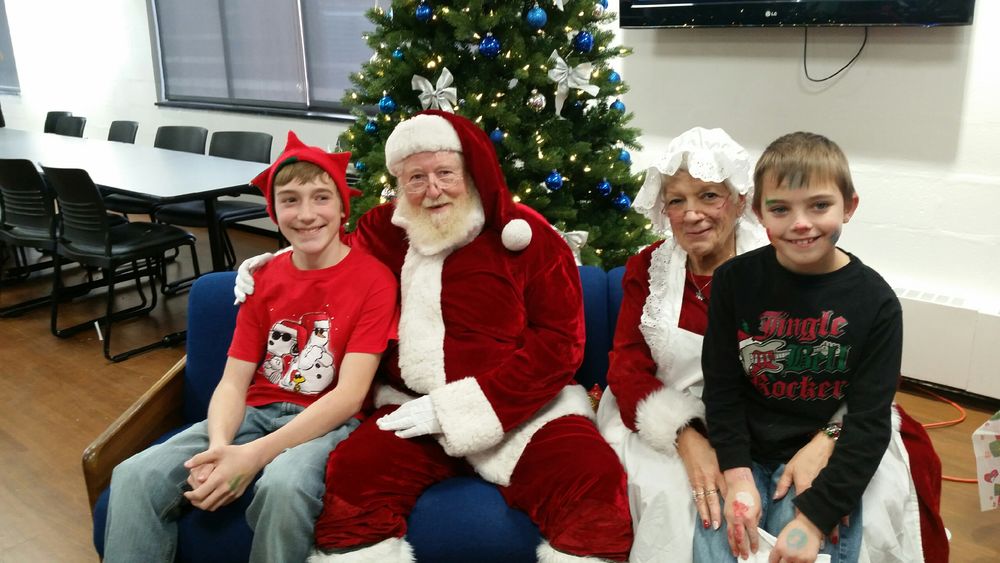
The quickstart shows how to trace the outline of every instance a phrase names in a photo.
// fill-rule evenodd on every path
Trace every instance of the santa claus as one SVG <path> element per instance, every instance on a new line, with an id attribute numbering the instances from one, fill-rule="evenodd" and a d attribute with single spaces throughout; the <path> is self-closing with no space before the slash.
<path id="1" fill-rule="evenodd" d="M 440 111 L 425 111 L 398 125 L 385 143 L 386 165 L 397 180 L 399 198 L 364 214 L 350 238 L 350 247 L 372 253 L 400 276 L 402 304 L 398 349 L 387 352 L 383 384 L 376 392 L 376 410 L 329 458 L 324 508 L 315 528 L 320 561 L 413 561 L 406 536 L 407 517 L 422 492 L 437 481 L 473 471 L 498 486 L 508 504 L 529 514 L 545 539 L 536 551 L 540 561 L 626 560 L 633 539 L 624 472 L 618 458 L 596 430 L 588 395 L 572 378 L 583 357 L 584 321 L 579 274 L 569 247 L 541 215 L 511 199 L 489 137 L 468 119 Z"/>

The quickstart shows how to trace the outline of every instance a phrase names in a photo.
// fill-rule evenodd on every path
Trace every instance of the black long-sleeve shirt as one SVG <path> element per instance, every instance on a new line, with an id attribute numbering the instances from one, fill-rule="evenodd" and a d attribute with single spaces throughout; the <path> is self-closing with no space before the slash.
<path id="1" fill-rule="evenodd" d="M 704 398 L 710 441 L 716 450 L 721 470 L 750 466 L 750 461 L 785 463 L 823 427 L 844 401 L 848 405 L 840 438 L 827 465 L 794 502 L 801 512 L 827 534 L 841 517 L 855 510 L 887 447 L 891 432 L 891 407 L 900 371 L 902 341 L 902 309 L 893 291 L 878 274 L 851 254 L 849 264 L 829 274 L 803 275 L 790 272 L 778 264 L 773 246 L 768 246 L 739 256 L 718 268 L 714 274 L 708 328 L 703 345 Z"/>

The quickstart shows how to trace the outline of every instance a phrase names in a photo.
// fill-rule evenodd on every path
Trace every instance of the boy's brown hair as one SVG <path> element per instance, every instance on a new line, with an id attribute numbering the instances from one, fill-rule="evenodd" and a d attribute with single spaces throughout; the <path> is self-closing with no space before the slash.
<path id="1" fill-rule="evenodd" d="M 844 199 L 846 205 L 856 194 L 846 157 L 837 144 L 824 136 L 818 134 L 805 132 L 795 132 L 783 136 L 770 143 L 756 164 L 754 175 L 755 188 L 752 203 L 753 210 L 759 214 L 761 210 L 762 193 L 765 182 L 774 182 L 774 185 L 791 188 L 807 187 L 815 181 L 831 180 L 836 184 Z"/>
<path id="2" fill-rule="evenodd" d="M 319 166 L 311 162 L 305 161 L 298 161 L 282 166 L 275 175 L 273 183 L 276 187 L 285 185 L 293 181 L 297 180 L 301 183 L 307 183 L 324 175 L 332 184 L 333 182 L 328 173 Z"/>

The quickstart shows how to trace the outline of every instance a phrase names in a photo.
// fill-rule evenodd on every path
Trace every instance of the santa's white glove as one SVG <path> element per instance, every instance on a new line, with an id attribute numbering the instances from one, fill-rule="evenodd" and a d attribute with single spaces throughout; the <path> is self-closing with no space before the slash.
<path id="1" fill-rule="evenodd" d="M 441 433 L 441 427 L 434 410 L 433 404 L 430 396 L 426 395 L 403 404 L 395 411 L 378 419 L 376 423 L 381 430 L 388 431 L 394 431 L 397 436 L 403 438 L 410 438 L 430 434 Z"/>
<path id="2" fill-rule="evenodd" d="M 253 274 L 277 255 L 290 250 L 290 246 L 276 253 L 264 253 L 250 258 L 242 262 L 238 269 L 234 290 L 235 300 L 234 304 L 238 305 L 246 301 L 247 296 L 252 295 L 254 291 L 254 285 Z"/>

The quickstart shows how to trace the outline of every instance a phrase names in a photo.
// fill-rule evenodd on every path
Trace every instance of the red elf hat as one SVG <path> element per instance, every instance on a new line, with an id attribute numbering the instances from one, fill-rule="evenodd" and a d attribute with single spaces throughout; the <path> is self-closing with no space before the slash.
<path id="1" fill-rule="evenodd" d="M 273 206 L 273 181 L 278 171 L 286 165 L 298 162 L 309 162 L 323 169 L 332 179 L 338 190 L 345 217 L 350 217 L 350 197 L 362 195 L 360 191 L 348 186 L 346 179 L 346 170 L 351 156 L 350 152 L 328 153 L 317 147 L 306 145 L 300 141 L 293 131 L 289 131 L 285 148 L 272 165 L 266 169 L 249 183 L 258 188 L 266 199 L 267 211 L 272 220 L 277 222 Z"/>

